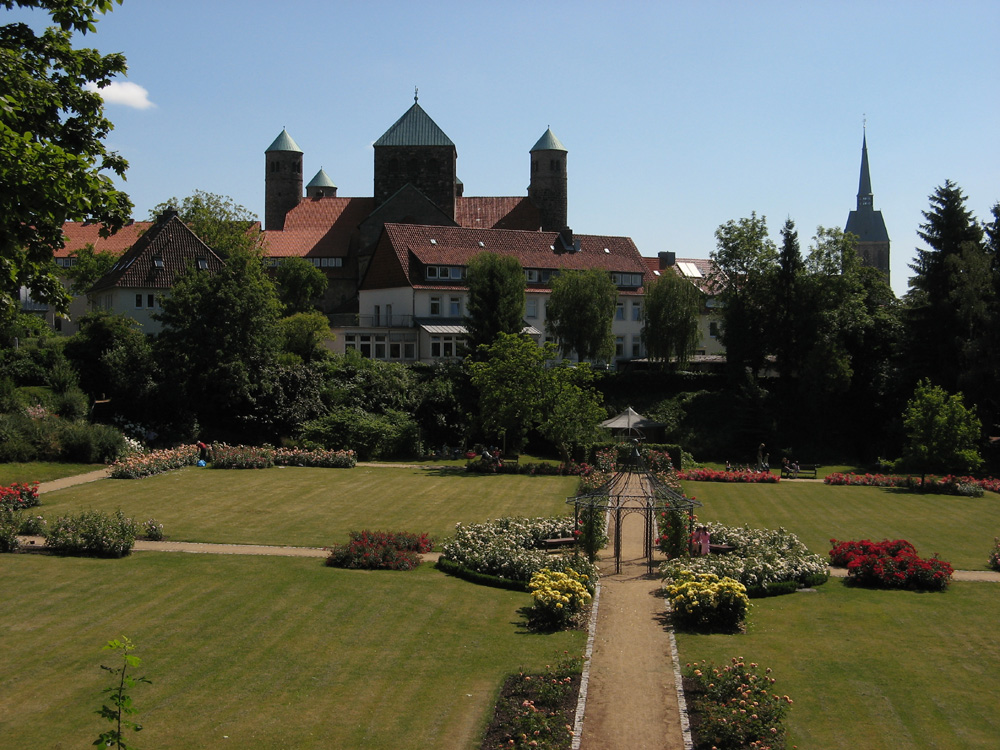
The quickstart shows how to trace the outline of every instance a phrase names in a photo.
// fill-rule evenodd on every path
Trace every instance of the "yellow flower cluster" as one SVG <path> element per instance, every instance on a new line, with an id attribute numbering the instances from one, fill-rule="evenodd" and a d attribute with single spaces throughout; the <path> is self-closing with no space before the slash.
<path id="1" fill-rule="evenodd" d="M 745 586 L 731 578 L 718 576 L 711 573 L 698 573 L 688 570 L 682 570 L 665 589 L 676 617 L 682 622 L 689 624 L 729 628 L 738 627 L 745 618 L 750 606 Z"/>
<path id="2" fill-rule="evenodd" d="M 588 576 L 579 574 L 568 568 L 565 573 L 561 572 L 554 572 L 546 568 L 534 574 L 529 583 L 529 590 L 534 600 L 535 606 L 553 610 L 567 610 L 572 613 L 576 611 L 592 598 L 587 588 Z"/>

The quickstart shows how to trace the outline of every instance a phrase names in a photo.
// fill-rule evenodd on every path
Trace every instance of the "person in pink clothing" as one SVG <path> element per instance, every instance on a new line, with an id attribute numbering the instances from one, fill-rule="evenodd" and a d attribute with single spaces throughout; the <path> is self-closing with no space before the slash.
<path id="1" fill-rule="evenodd" d="M 696 555 L 708 555 L 710 552 L 710 534 L 705 526 L 699 526 L 694 535 L 693 541 Z"/>

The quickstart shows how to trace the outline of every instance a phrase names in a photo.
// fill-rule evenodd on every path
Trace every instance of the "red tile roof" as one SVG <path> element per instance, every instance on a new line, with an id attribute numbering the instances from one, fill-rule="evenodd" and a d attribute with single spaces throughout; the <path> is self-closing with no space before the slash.
<path id="1" fill-rule="evenodd" d="M 63 231 L 65 246 L 54 251 L 53 256 L 57 258 L 63 258 L 91 243 L 96 252 L 111 252 L 119 254 L 131 247 L 148 228 L 152 226 L 154 222 L 135 222 L 124 227 L 115 234 L 108 238 L 103 238 L 99 236 L 100 224 L 87 224 L 76 222 L 66 222 L 63 226 Z"/>
<path id="2" fill-rule="evenodd" d="M 422 285 L 424 281 L 422 267 L 427 264 L 466 265 L 471 257 L 486 250 L 515 256 L 524 268 L 583 270 L 597 268 L 611 272 L 646 273 L 647 269 L 632 240 L 626 237 L 577 235 L 573 238 L 580 242 L 580 251 L 571 253 L 563 250 L 558 233 L 395 224 L 386 224 L 361 288 L 370 289 Z"/>
<path id="3" fill-rule="evenodd" d="M 324 197 L 316 199 L 304 199 L 286 214 L 284 230 L 266 230 L 264 234 L 265 253 L 271 257 L 345 257 L 349 254 L 352 236 L 357 232 L 358 226 L 374 209 L 374 200 L 370 198 L 352 198 Z"/>
<path id="4" fill-rule="evenodd" d="M 541 226 L 541 219 L 538 209 L 527 196 L 521 197 L 464 197 L 457 199 L 455 220 L 460 226 L 470 228 L 487 228 L 537 231 Z"/>
<path id="5" fill-rule="evenodd" d="M 95 284 L 92 291 L 113 288 L 143 288 L 170 289 L 176 277 L 185 271 L 188 265 L 202 258 L 207 262 L 207 272 L 215 272 L 224 266 L 222 260 L 205 244 L 175 215 L 165 221 L 158 222 L 150 227 L 117 262 L 110 272 Z M 158 267 L 153 261 L 157 258 L 163 260 L 162 267 Z"/>
<path id="6" fill-rule="evenodd" d="M 658 276 L 667 271 L 671 271 L 688 280 L 704 293 L 711 294 L 711 277 L 715 270 L 715 265 L 710 259 L 696 258 L 676 258 L 674 264 L 663 269 L 660 268 L 660 261 L 658 257 L 643 257 L 642 260 L 651 274 L 650 278 Z M 680 264 L 692 264 L 701 276 L 692 276 L 684 273 Z"/>

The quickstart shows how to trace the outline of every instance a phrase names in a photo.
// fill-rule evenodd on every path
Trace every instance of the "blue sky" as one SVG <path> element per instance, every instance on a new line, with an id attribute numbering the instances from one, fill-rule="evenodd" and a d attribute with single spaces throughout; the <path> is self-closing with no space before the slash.
<path id="1" fill-rule="evenodd" d="M 883 213 L 892 242 L 892 285 L 902 295 L 928 195 L 948 178 L 962 186 L 974 214 L 984 220 L 1000 197 L 997 80 L 1000 66 L 1000 3 L 994 2 L 554 2 L 313 2 L 278 3 L 255 0 L 126 0 L 76 45 L 126 53 L 130 83 L 147 91 L 145 108 L 140 90 L 106 106 L 116 127 L 107 144 L 130 161 L 126 188 L 141 220 L 161 201 L 199 189 L 224 194 L 263 217 L 265 149 L 285 126 L 304 152 L 305 181 L 323 167 L 345 197 L 372 195 L 373 143 L 411 105 L 418 86 L 421 105 L 455 143 L 466 195 L 525 195 L 528 180 L 528 150 L 549 125 L 568 150 L 569 221 L 575 232 L 632 236 L 644 256 L 670 249 L 682 257 L 709 257 L 718 225 L 756 212 L 765 215 L 774 238 L 787 217 L 794 219 L 805 251 L 817 225 L 843 227 L 856 198 L 865 117 L 875 205 Z M 41 19 L 38 13 L 0 10 L 1 20 Z"/>

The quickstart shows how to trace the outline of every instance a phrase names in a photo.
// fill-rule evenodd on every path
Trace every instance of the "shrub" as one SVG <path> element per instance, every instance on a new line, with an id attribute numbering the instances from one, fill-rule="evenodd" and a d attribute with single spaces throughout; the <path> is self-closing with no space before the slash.
<path id="1" fill-rule="evenodd" d="M 422 453 L 418 425 L 409 415 L 401 411 L 390 409 L 383 414 L 369 413 L 359 408 L 344 407 L 335 409 L 325 416 L 302 425 L 301 437 L 305 446 L 309 448 L 340 449 L 355 449 L 361 459 L 405 457 Z"/>
<path id="2" fill-rule="evenodd" d="M 987 562 L 988 566 L 995 571 L 1000 572 L 1000 538 L 995 538 L 994 545 Z"/>
<path id="3" fill-rule="evenodd" d="M 827 563 L 821 556 L 810 552 L 797 536 L 780 527 L 776 530 L 726 526 L 714 523 L 703 524 L 708 528 L 713 543 L 733 546 L 733 551 L 726 554 L 714 554 L 686 559 L 671 560 L 661 564 L 660 571 L 664 578 L 671 579 L 684 570 L 701 573 L 713 573 L 718 576 L 733 578 L 745 586 L 749 596 L 771 595 L 803 586 L 819 585 L 828 579 Z M 796 587 L 773 587 L 772 583 L 794 582 Z"/>
<path id="4" fill-rule="evenodd" d="M 950 582 L 953 571 L 952 566 L 935 555 L 929 559 L 920 558 L 912 544 L 904 540 L 886 541 L 875 543 L 868 540 L 841 542 L 831 539 L 831 564 L 838 565 L 846 564 L 848 571 L 847 584 L 877 588 L 896 588 L 920 590 L 944 590 Z"/>
<path id="5" fill-rule="evenodd" d="M 65 554 L 90 555 L 105 557 L 123 557 L 131 552 L 137 535 L 137 524 L 119 509 L 113 516 L 100 511 L 88 510 L 73 516 L 61 517 L 53 523 L 46 537 L 46 547 Z"/>
<path id="6" fill-rule="evenodd" d="M 689 557 L 692 530 L 690 513 L 680 510 L 667 510 L 660 512 L 658 520 L 659 535 L 655 541 L 659 549 L 670 559 Z"/>
<path id="7" fill-rule="evenodd" d="M 46 536 L 47 532 L 47 523 L 44 517 L 37 515 L 29 515 L 22 518 L 19 533 L 26 536 Z"/>
<path id="8" fill-rule="evenodd" d="M 870 474 L 833 473 L 824 478 L 824 482 L 831 485 L 889 487 L 919 490 L 970 497 L 982 497 L 984 490 L 1000 492 L 1000 480 L 990 477 L 980 479 L 969 476 L 960 476 L 948 475 L 941 477 L 930 475 L 922 478 L 910 475 Z"/>
<path id="9" fill-rule="evenodd" d="M 426 534 L 416 534 L 405 532 L 385 532 L 364 530 L 349 532 L 349 542 L 344 545 L 333 545 L 326 562 L 327 566 L 358 569 L 412 570 L 421 563 L 420 554 L 432 550 L 432 542 Z"/>
<path id="10" fill-rule="evenodd" d="M 213 443 L 211 450 L 211 467 L 217 469 L 260 469 L 269 468 L 275 466 L 273 449 L 266 447 L 242 446 L 230 446 L 224 443 Z"/>
<path id="11" fill-rule="evenodd" d="M 502 579 L 521 582 L 526 585 L 534 574 L 544 568 L 561 572 L 570 568 L 587 577 L 588 589 L 592 592 L 597 579 L 597 567 L 580 555 L 549 555 L 542 547 L 542 540 L 552 538 L 569 538 L 574 536 L 574 521 L 572 517 L 536 518 L 505 517 L 478 524 L 456 524 L 456 533 L 442 546 L 442 557 L 477 572 Z"/>
<path id="12" fill-rule="evenodd" d="M 61 432 L 62 451 L 60 456 L 66 461 L 82 463 L 101 463 L 114 460 L 123 453 L 125 446 L 124 437 L 120 431 L 111 426 L 78 421 L 65 423 Z"/>
<path id="13" fill-rule="evenodd" d="M 696 573 L 687 569 L 678 572 L 666 587 L 666 594 L 672 606 L 674 622 L 680 626 L 694 630 L 714 632 L 738 632 L 742 630 L 750 605 L 745 586 L 733 579 L 709 573 Z"/>
<path id="14" fill-rule="evenodd" d="M 146 540 L 153 541 L 162 541 L 164 537 L 163 524 L 152 518 L 150 518 L 142 524 L 142 535 Z"/>
<path id="15" fill-rule="evenodd" d="M 39 505 L 38 488 L 39 483 L 36 481 L 31 483 L 15 483 L 6 487 L 0 486 L 0 509 L 22 510 Z"/>
<path id="16" fill-rule="evenodd" d="M 543 630 L 556 630 L 565 628 L 574 623 L 576 617 L 582 609 L 592 598 L 587 586 L 589 576 L 577 574 L 571 567 L 559 573 L 545 568 L 532 575 L 528 587 L 533 599 L 533 604 L 529 614 L 529 623 L 533 628 Z"/>
<path id="17" fill-rule="evenodd" d="M 732 658 L 730 665 L 721 668 L 706 662 L 685 665 L 685 677 L 697 685 L 693 692 L 699 695 L 692 707 L 701 718 L 696 729 L 698 742 L 697 748 L 715 748 L 719 750 L 731 750 L 750 748 L 778 750 L 786 746 L 786 731 L 782 722 L 788 706 L 794 702 L 787 695 L 779 696 L 773 692 L 775 680 L 769 667 L 761 675 L 758 664 L 745 662 L 743 657 Z"/>
<path id="18" fill-rule="evenodd" d="M 20 532 L 22 522 L 20 512 L 16 511 L 12 508 L 0 506 L 0 553 L 16 552 L 19 547 L 19 541 L 17 536 Z"/>
<path id="19" fill-rule="evenodd" d="M 678 476 L 681 480 L 696 481 L 707 481 L 737 483 L 778 483 L 780 479 L 779 475 L 766 471 L 723 471 L 704 468 L 697 468 L 679 472 Z"/>

